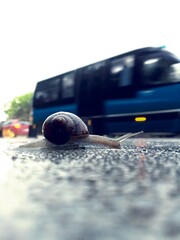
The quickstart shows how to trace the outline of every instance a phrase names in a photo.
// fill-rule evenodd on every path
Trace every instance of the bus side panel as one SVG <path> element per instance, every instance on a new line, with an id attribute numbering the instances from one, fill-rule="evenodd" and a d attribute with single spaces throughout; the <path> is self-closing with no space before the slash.
<path id="1" fill-rule="evenodd" d="M 147 120 L 144 122 L 135 122 L 135 118 L 130 121 L 126 122 L 120 120 L 122 119 L 119 119 L 119 121 L 112 122 L 114 121 L 106 121 L 105 125 L 106 131 L 107 134 L 116 133 L 120 133 L 135 132 L 144 131 L 144 133 L 180 133 L 180 119 L 172 119 L 162 120 L 149 120 L 147 116 Z"/>
<path id="2" fill-rule="evenodd" d="M 171 114 L 167 115 L 166 117 L 159 115 L 158 118 L 151 116 L 147 116 L 147 121 L 143 122 L 135 122 L 135 117 L 127 119 L 126 122 L 120 118 L 118 118 L 114 122 L 114 118 L 108 117 L 110 115 L 114 115 L 127 114 L 135 116 L 134 114 L 142 112 L 145 114 L 149 112 L 156 111 L 170 111 L 175 110 L 180 111 L 180 84 L 175 84 L 173 85 L 163 86 L 147 90 L 141 90 L 137 92 L 137 96 L 135 98 L 127 99 L 106 100 L 104 103 L 104 112 L 107 117 L 105 123 L 105 127 L 108 132 L 116 132 L 121 131 L 125 132 L 130 131 L 138 131 L 142 130 L 150 132 L 180 132 L 180 118 L 178 114 L 172 116 Z"/>

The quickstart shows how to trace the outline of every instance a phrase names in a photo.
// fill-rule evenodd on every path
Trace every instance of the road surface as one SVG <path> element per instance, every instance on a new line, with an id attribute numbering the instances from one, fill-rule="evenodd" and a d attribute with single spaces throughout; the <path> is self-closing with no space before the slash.
<path id="1" fill-rule="evenodd" d="M 4 240 L 37 240 L 107 240 L 118 239 L 129 240 L 180 239 L 180 139 L 148 139 L 139 138 L 124 141 L 120 150 L 89 149 L 74 150 L 26 149 L 12 149 L 25 140 L 10 140 L 0 139 L 0 239 Z"/>

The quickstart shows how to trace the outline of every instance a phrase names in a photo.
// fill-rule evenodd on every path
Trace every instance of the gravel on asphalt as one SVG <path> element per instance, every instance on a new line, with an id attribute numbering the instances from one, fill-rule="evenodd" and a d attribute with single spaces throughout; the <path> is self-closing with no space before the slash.
<path id="1" fill-rule="evenodd" d="M 103 240 L 121 239 L 126 240 L 180 239 L 180 139 L 152 139 L 134 138 L 123 142 L 121 149 L 85 149 L 63 150 L 40 148 L 29 148 L 25 149 L 13 148 L 18 142 L 9 143 L 1 139 L 0 156 L 0 239 L 15 240 L 30 240 L 34 239 L 41 240 L 90 240 L 94 239 Z"/>

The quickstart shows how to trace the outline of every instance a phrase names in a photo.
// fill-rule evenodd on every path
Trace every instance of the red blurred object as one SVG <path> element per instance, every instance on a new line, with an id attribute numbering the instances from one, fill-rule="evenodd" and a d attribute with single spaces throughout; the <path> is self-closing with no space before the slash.
<path id="1" fill-rule="evenodd" d="M 26 121 L 21 121 L 17 119 L 13 119 L 11 120 L 5 121 L 2 125 L 2 136 L 5 137 L 13 137 L 11 138 L 18 136 L 27 136 L 29 132 L 29 129 L 30 123 Z"/>

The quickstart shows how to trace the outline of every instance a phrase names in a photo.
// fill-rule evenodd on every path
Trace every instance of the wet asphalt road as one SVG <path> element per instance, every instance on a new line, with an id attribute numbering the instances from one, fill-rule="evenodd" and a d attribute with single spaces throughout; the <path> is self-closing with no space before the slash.
<path id="1" fill-rule="evenodd" d="M 16 150 L 11 148 L 19 144 L 18 140 L 10 143 L 4 139 L 0 139 L 0 210 L 0 240 L 7 240 L 54 240 L 58 239 L 67 240 L 105 240 L 120 239 L 127 240 L 180 239 L 180 139 L 143 139 L 139 138 L 124 141 L 120 150 L 87 149 L 75 150 L 26 149 Z"/>

